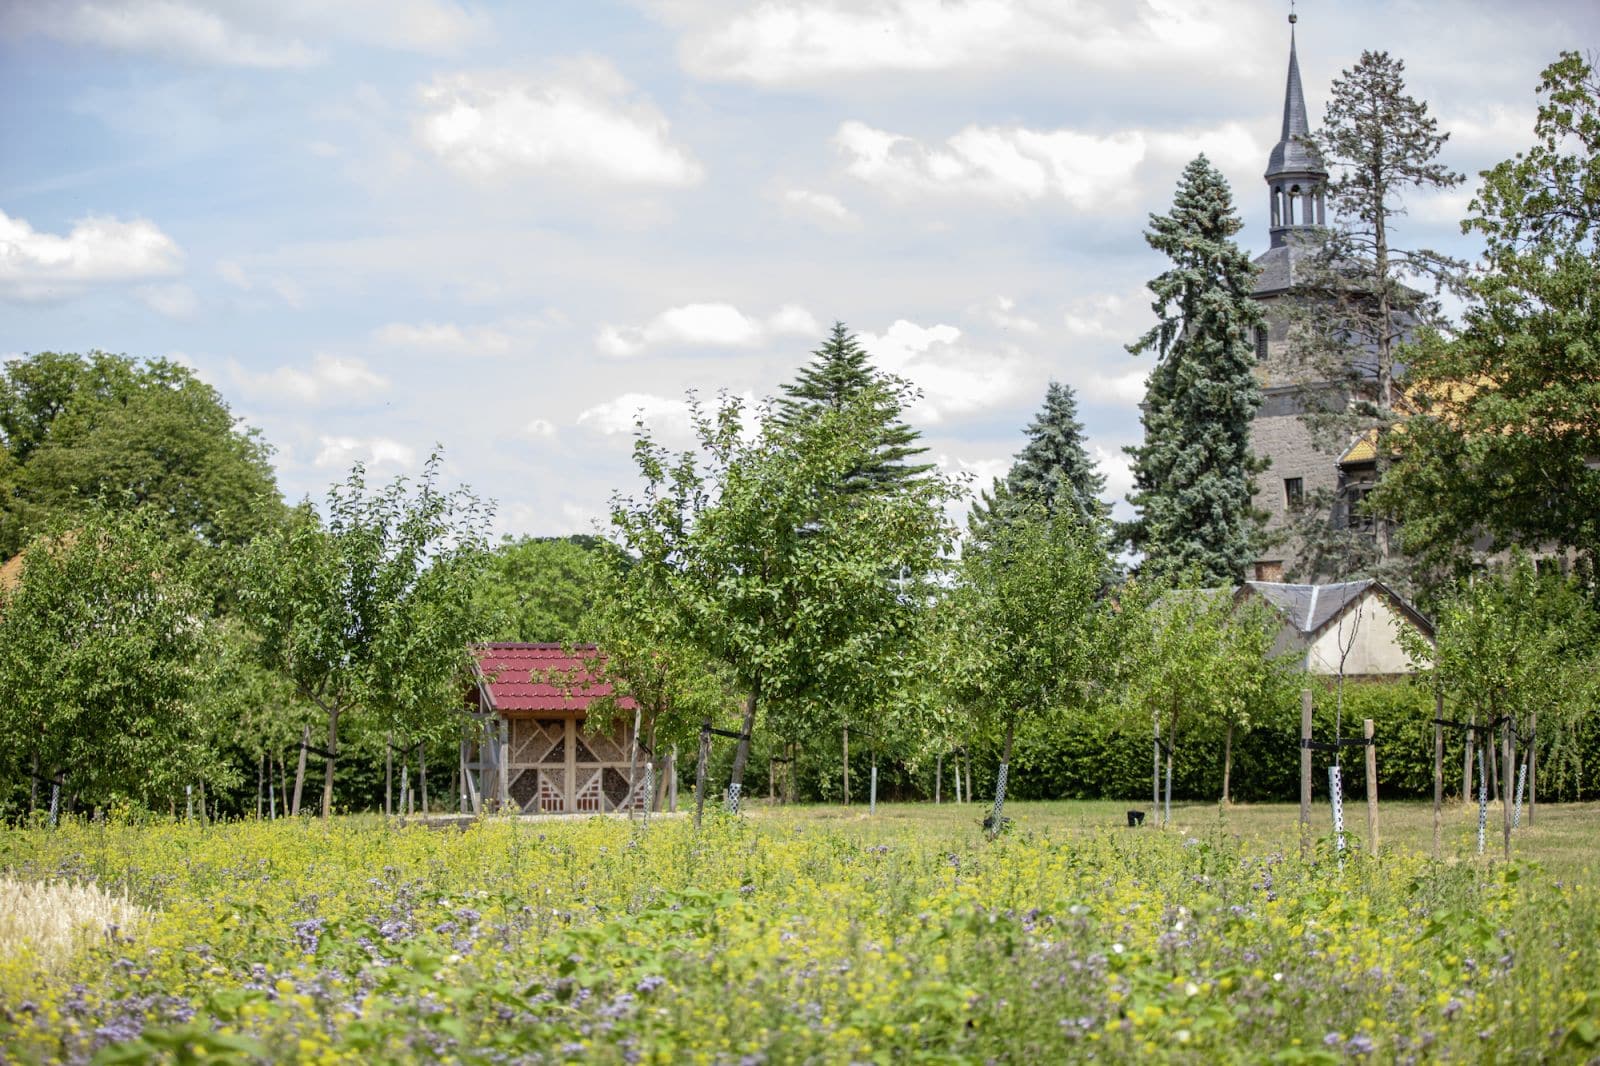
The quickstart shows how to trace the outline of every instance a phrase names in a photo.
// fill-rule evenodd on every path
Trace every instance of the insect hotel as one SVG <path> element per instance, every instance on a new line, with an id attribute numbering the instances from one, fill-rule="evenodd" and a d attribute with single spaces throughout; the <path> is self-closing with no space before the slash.
<path id="1" fill-rule="evenodd" d="M 485 810 L 556 814 L 581 814 L 664 809 L 663 799 L 675 808 L 675 790 L 666 786 L 671 774 L 661 774 L 661 788 L 654 787 L 650 753 L 634 743 L 634 702 L 626 697 L 618 701 L 617 723 L 606 733 L 584 731 L 590 705 L 612 695 L 612 686 L 595 678 L 592 665 L 599 653 L 594 645 L 491 643 L 474 646 L 474 683 L 467 693 L 467 711 L 474 722 L 462 744 L 464 808 L 475 814 Z"/>

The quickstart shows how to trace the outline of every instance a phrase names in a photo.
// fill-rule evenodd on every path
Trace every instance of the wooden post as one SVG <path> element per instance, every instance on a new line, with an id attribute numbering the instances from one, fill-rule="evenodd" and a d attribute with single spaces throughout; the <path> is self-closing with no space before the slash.
<path id="1" fill-rule="evenodd" d="M 965 760 L 965 802 L 971 803 L 974 798 L 971 765 L 971 758 L 970 747 L 964 747 L 963 749 Z"/>
<path id="2" fill-rule="evenodd" d="M 1469 803 L 1474 792 L 1472 785 L 1472 770 L 1474 755 L 1474 749 L 1477 737 L 1476 730 L 1469 728 L 1465 730 L 1464 741 L 1464 752 L 1461 795 L 1463 804 Z M 1475 725 L 1476 713 L 1475 709 L 1469 713 L 1468 722 L 1469 727 Z"/>
<path id="3" fill-rule="evenodd" d="M 428 798 L 425 755 L 425 742 L 419 742 L 418 750 L 420 801 L 421 811 L 424 816 L 428 813 Z"/>
<path id="4" fill-rule="evenodd" d="M 393 747 L 392 734 L 386 733 L 385 744 L 385 783 L 384 812 L 387 817 L 392 817 L 393 813 L 392 794 L 393 784 L 392 763 Z"/>
<path id="5" fill-rule="evenodd" d="M 205 786 L 202 779 L 198 784 L 198 798 L 200 818 L 200 823 L 203 828 L 209 825 L 208 817 Z"/>
<path id="6" fill-rule="evenodd" d="M 1229 721 L 1227 728 L 1225 740 L 1225 752 L 1222 797 L 1222 806 L 1230 806 L 1231 794 L 1230 790 L 1231 776 L 1232 743 L 1235 727 L 1234 721 Z"/>
<path id="7" fill-rule="evenodd" d="M 1160 719 L 1159 712 L 1153 712 L 1153 765 L 1152 788 L 1153 792 L 1152 809 L 1150 820 L 1153 825 L 1159 821 L 1160 802 L 1160 762 L 1161 754 L 1160 731 Z"/>
<path id="8" fill-rule="evenodd" d="M 700 734 L 697 758 L 695 794 L 695 828 L 700 828 L 702 824 L 705 799 L 707 768 L 710 747 L 711 725 L 709 720 L 704 722 Z"/>
<path id="9" fill-rule="evenodd" d="M 669 811 L 677 814 L 678 806 L 678 754 L 677 745 L 674 744 L 670 755 L 669 783 Z"/>
<path id="10" fill-rule="evenodd" d="M 304 726 L 298 761 L 293 796 L 292 815 L 299 816 L 301 808 L 307 756 L 307 748 L 309 744 L 310 728 Z"/>
<path id="11" fill-rule="evenodd" d="M 1433 852 L 1436 862 L 1442 858 L 1442 795 L 1443 751 L 1443 725 L 1436 721 L 1434 725 L 1434 783 L 1433 826 Z M 1439 688 L 1436 692 L 1435 711 L 1435 719 L 1443 719 L 1443 691 Z"/>
<path id="12" fill-rule="evenodd" d="M 510 804 L 509 789 L 509 719 L 498 715 L 498 744 L 496 753 L 497 775 L 497 794 L 496 811 L 505 811 Z"/>
<path id="13" fill-rule="evenodd" d="M 629 749 L 629 766 L 627 782 L 628 790 L 628 816 L 630 820 L 634 819 L 636 805 L 634 801 L 635 777 L 637 757 L 639 746 L 639 733 L 642 722 L 642 707 L 636 706 L 633 728 Z M 650 801 L 648 797 L 646 798 L 647 808 Z"/>
<path id="14" fill-rule="evenodd" d="M 258 821 L 263 819 L 265 799 L 265 780 L 266 776 L 265 767 L 266 755 L 262 753 L 258 761 L 258 781 L 256 815 Z"/>
<path id="15" fill-rule="evenodd" d="M 1312 737 L 1313 719 L 1313 695 L 1311 689 L 1303 689 L 1301 695 L 1301 733 L 1300 831 L 1302 859 L 1309 856 L 1312 777 L 1312 751 L 1308 745 Z"/>
<path id="16" fill-rule="evenodd" d="M 850 804 L 849 761 L 849 733 L 847 722 L 843 728 L 842 752 L 843 766 L 843 798 L 845 806 Z"/>
<path id="17" fill-rule="evenodd" d="M 276 760 L 280 786 L 279 793 L 283 798 L 286 817 L 288 812 L 289 794 L 286 768 L 280 754 L 276 756 Z"/>
<path id="18" fill-rule="evenodd" d="M 1372 719 L 1365 719 L 1363 725 L 1366 778 L 1368 836 L 1368 851 L 1371 856 L 1376 857 L 1379 852 L 1378 787 L 1376 749 L 1374 738 L 1374 723 Z"/>
<path id="19" fill-rule="evenodd" d="M 934 798 L 936 806 L 941 803 L 942 789 L 942 752 L 936 754 L 935 794 Z"/>
<path id="20" fill-rule="evenodd" d="M 1508 717 L 1502 724 L 1502 753 L 1501 766 L 1503 770 L 1502 776 L 1504 843 L 1504 859 L 1509 862 L 1511 856 L 1511 828 L 1513 797 L 1514 761 L 1512 745 L 1512 724 Z"/>

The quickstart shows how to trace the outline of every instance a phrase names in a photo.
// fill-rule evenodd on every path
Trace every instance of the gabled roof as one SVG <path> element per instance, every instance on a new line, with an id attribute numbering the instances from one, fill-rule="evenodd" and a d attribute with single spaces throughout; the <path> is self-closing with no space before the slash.
<path id="1" fill-rule="evenodd" d="M 1363 579 L 1356 581 L 1317 585 L 1248 581 L 1241 587 L 1238 596 L 1257 595 L 1275 609 L 1285 621 L 1307 637 L 1316 633 L 1335 620 L 1371 590 L 1385 597 L 1397 610 L 1430 639 L 1434 636 L 1434 628 L 1431 622 L 1402 597 L 1383 583 L 1374 579 Z"/>
<path id="2" fill-rule="evenodd" d="M 483 710 L 518 713 L 552 712 L 567 715 L 585 712 L 596 699 L 612 695 L 613 687 L 607 683 L 594 683 L 594 676 L 587 664 L 599 655 L 593 644 L 568 646 L 545 643 L 488 643 L 473 646 L 475 673 L 487 703 Z M 633 700 L 625 697 L 619 705 L 632 710 Z"/>

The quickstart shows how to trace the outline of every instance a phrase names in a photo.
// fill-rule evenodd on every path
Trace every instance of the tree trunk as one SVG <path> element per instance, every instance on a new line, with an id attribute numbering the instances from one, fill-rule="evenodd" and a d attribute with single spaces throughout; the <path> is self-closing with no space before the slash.
<path id="1" fill-rule="evenodd" d="M 636 805 L 634 801 L 635 789 L 635 773 L 639 748 L 639 733 L 641 726 L 642 707 L 636 706 L 635 715 L 629 748 L 629 766 L 627 780 L 627 794 L 628 816 L 630 820 L 634 819 Z"/>
<path id="2" fill-rule="evenodd" d="M 1472 783 L 1472 769 L 1474 753 L 1475 732 L 1470 728 L 1465 731 L 1464 740 L 1464 751 L 1461 795 L 1463 804 L 1469 803 L 1473 792 Z M 1469 713 L 1468 726 L 1475 725 L 1476 714 L 1475 710 Z"/>
<path id="3" fill-rule="evenodd" d="M 418 745 L 419 775 L 419 781 L 421 812 L 425 817 L 428 812 L 428 798 L 425 754 L 425 742 Z"/>
<path id="4" fill-rule="evenodd" d="M 695 798 L 695 825 L 697 829 L 702 825 L 706 786 L 707 766 L 710 751 L 711 723 L 708 719 L 703 724 L 700 736 L 697 756 Z"/>
<path id="5" fill-rule="evenodd" d="M 936 754 L 936 767 L 934 797 L 934 801 L 936 805 L 940 805 L 942 798 L 942 752 Z"/>
<path id="6" fill-rule="evenodd" d="M 1530 828 L 1533 825 L 1537 798 L 1537 710 L 1531 712 L 1530 725 L 1528 760 L 1528 775 L 1529 797 L 1528 820 Z"/>
<path id="7" fill-rule="evenodd" d="M 1230 791 L 1232 746 L 1235 724 L 1230 721 L 1227 727 L 1225 742 L 1224 772 L 1222 794 L 1222 804 L 1225 808 L 1230 805 L 1231 799 Z"/>
<path id="8" fill-rule="evenodd" d="M 758 711 L 761 687 L 760 676 L 753 680 L 746 702 L 740 734 L 735 751 L 728 790 L 728 806 L 731 813 L 737 813 L 740 806 L 744 775 L 749 756 L 754 726 Z"/>
<path id="9" fill-rule="evenodd" d="M 323 757 L 325 765 L 321 816 L 325 821 L 331 818 L 332 809 L 337 747 L 337 726 L 340 712 L 336 708 L 328 714 L 327 747 Z"/>
<path id="10" fill-rule="evenodd" d="M 392 772 L 393 754 L 393 741 L 392 734 L 386 734 L 385 743 L 385 779 L 384 812 L 387 817 L 393 817 L 393 776 Z"/>
<path id="11" fill-rule="evenodd" d="M 1488 756 L 1490 791 L 1492 795 L 1498 796 L 1501 792 L 1501 780 L 1498 751 L 1491 733 L 1486 746 Z"/>
<path id="12" fill-rule="evenodd" d="M 258 821 L 262 820 L 264 811 L 266 770 L 265 769 L 266 756 L 263 752 L 258 759 L 258 779 L 256 817 Z"/>
<path id="13" fill-rule="evenodd" d="M 970 747 L 964 747 L 965 765 L 966 802 L 972 802 L 974 798 L 972 776 Z"/>
<path id="14" fill-rule="evenodd" d="M 32 755 L 31 764 L 29 802 L 29 812 L 30 816 L 36 811 L 38 799 L 38 781 L 39 759 L 37 752 Z"/>
<path id="15" fill-rule="evenodd" d="M 1161 755 L 1160 722 L 1158 711 L 1153 714 L 1153 737 L 1152 802 L 1152 823 L 1158 821 L 1160 809 Z"/>

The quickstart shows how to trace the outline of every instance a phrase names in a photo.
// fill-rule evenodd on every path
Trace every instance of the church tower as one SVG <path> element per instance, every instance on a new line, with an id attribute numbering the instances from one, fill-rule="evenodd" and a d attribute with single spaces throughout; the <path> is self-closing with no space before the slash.
<path id="1" fill-rule="evenodd" d="M 1312 380 L 1308 369 L 1285 358 L 1290 315 L 1287 301 L 1297 281 L 1297 267 L 1309 253 L 1308 245 L 1326 223 L 1325 191 L 1329 172 L 1310 141 L 1308 115 L 1298 60 L 1294 29 L 1297 16 L 1290 14 L 1290 46 L 1280 139 L 1272 150 L 1264 176 L 1269 192 L 1270 246 L 1254 262 L 1259 272 L 1252 296 L 1262 303 L 1267 321 L 1255 338 L 1263 401 L 1252 425 L 1252 450 L 1258 458 L 1270 460 L 1268 468 L 1256 475 L 1255 506 L 1267 514 L 1266 531 L 1272 543 L 1254 563 L 1250 579 L 1279 582 L 1296 570 L 1286 535 L 1290 511 L 1317 490 L 1343 491 L 1339 454 L 1321 450 L 1301 417 L 1315 399 L 1321 407 L 1331 383 Z"/>

